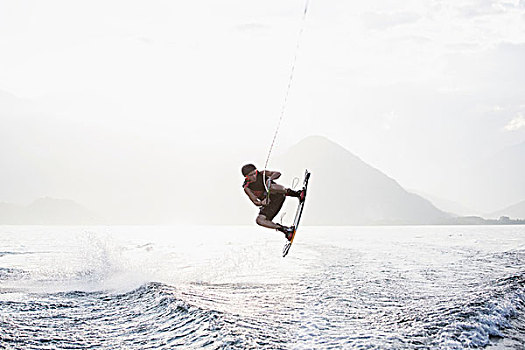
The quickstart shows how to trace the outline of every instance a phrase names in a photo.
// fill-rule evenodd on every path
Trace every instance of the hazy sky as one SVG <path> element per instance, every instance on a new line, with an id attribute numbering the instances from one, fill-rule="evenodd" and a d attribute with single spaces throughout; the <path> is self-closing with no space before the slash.
<path id="1" fill-rule="evenodd" d="M 27 201 L 42 195 L 70 197 L 94 205 L 96 188 L 115 189 L 115 201 L 125 201 L 126 182 L 130 189 L 137 177 L 155 187 L 150 194 L 163 191 L 162 181 L 170 172 L 219 169 L 238 177 L 240 163 L 248 159 L 263 165 L 279 117 L 302 18 L 304 0 L 142 1 L 0 1 L 0 117 L 4 126 L 0 133 L 0 152 L 4 186 L 0 200 Z M 308 135 L 319 134 L 331 138 L 406 187 L 448 197 L 441 179 L 452 169 L 472 163 L 525 140 L 525 0 L 499 0 L 359 1 L 310 0 L 290 97 L 275 150 L 277 154 Z M 79 182 L 99 178 L 92 189 L 79 189 Z M 193 164 L 196 154 L 210 161 L 206 166 Z M 171 169 L 159 177 L 163 165 Z M 116 162 L 120 171 L 107 169 Z M 114 179 L 127 172 L 121 182 Z"/>

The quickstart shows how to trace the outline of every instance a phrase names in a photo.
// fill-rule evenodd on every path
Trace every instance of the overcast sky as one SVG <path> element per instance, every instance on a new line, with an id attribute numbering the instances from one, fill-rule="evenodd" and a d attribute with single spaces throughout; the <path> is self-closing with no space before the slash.
<path id="1" fill-rule="evenodd" d="M 161 155 L 183 154 L 175 164 L 191 166 L 195 152 L 210 152 L 210 166 L 233 166 L 247 159 L 263 165 L 280 114 L 305 4 L 303 0 L 84 1 L 48 1 L 0 1 L 0 98 L 0 116 L 5 127 L 0 131 L 2 167 L 10 170 L 1 179 L 11 185 L 2 191 L 0 200 L 21 201 L 44 195 L 89 198 L 87 193 L 66 191 L 58 184 L 46 187 L 45 180 L 53 171 L 47 171 L 42 184 L 29 187 L 18 179 L 39 175 L 45 166 L 36 164 L 35 148 L 44 153 L 48 168 L 52 161 L 56 170 L 87 179 L 104 168 L 85 170 L 71 159 L 103 166 L 117 160 L 134 172 L 132 163 Z M 525 141 L 525 0 L 336 1 L 332 0 L 310 0 L 290 95 L 275 151 L 281 152 L 308 135 L 325 135 L 409 188 L 447 196 L 440 179 L 451 170 L 490 156 L 504 148 Z M 17 125 L 16 118 L 35 125 Z M 19 119 L 20 109 L 29 118 Z M 238 176 L 238 166 L 231 175 Z"/>

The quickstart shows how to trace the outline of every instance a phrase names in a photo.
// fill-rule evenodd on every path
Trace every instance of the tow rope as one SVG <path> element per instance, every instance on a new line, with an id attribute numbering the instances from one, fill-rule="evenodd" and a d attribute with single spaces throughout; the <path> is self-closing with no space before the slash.
<path id="1" fill-rule="evenodd" d="M 297 38 L 295 52 L 292 64 L 284 99 L 281 107 L 281 111 L 277 126 L 270 146 L 263 170 L 263 181 L 268 197 L 270 193 L 269 186 L 266 182 L 266 171 L 273 148 L 284 116 L 294 75 L 301 38 L 304 30 L 305 25 L 306 17 L 308 10 L 309 0 L 306 0 L 305 3 L 304 10 L 299 33 Z"/>

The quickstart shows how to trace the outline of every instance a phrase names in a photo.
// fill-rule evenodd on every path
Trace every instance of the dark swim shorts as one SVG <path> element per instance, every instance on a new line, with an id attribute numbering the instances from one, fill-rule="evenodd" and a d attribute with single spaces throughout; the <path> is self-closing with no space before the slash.
<path id="1" fill-rule="evenodd" d="M 259 215 L 263 215 L 269 220 L 273 220 L 274 216 L 275 217 L 282 207 L 284 203 L 286 195 L 282 194 L 270 194 L 270 204 L 261 208 Z"/>

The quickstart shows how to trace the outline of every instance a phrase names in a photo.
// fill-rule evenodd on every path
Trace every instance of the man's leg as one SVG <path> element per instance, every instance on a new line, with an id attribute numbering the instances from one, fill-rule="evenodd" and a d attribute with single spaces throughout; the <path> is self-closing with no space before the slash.
<path id="1" fill-rule="evenodd" d="M 270 192 L 275 193 L 286 194 L 287 190 L 284 186 L 274 183 L 273 182 L 270 186 Z"/>
<path id="2" fill-rule="evenodd" d="M 277 230 L 284 233 L 286 239 L 290 240 L 294 231 L 292 227 L 288 227 L 277 224 L 267 219 L 265 215 L 261 214 L 257 216 L 256 222 L 257 224 L 264 227 Z"/>
<path id="3" fill-rule="evenodd" d="M 284 194 L 287 196 L 297 197 L 300 198 L 301 192 L 302 191 L 295 191 L 278 184 L 274 183 L 273 182 L 270 186 L 270 193 L 273 193 Z"/>
<path id="4" fill-rule="evenodd" d="M 256 219 L 256 223 L 261 226 L 272 229 L 277 229 L 281 226 L 267 219 L 265 215 L 259 214 Z"/>

